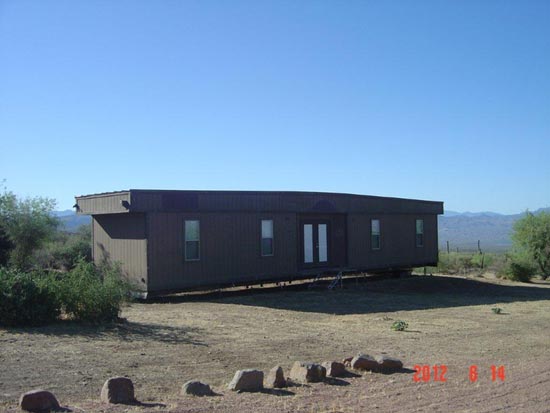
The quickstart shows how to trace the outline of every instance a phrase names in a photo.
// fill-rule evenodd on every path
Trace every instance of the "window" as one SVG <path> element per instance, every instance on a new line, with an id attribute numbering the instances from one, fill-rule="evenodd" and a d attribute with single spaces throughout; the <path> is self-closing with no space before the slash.
<path id="1" fill-rule="evenodd" d="M 371 220 L 371 249 L 376 250 L 380 249 L 380 222 L 378 219 L 375 219 Z"/>
<path id="2" fill-rule="evenodd" d="M 424 236 L 424 220 L 422 219 L 417 219 L 416 222 L 416 246 L 419 247 L 423 247 L 424 243 L 423 234 Z"/>
<path id="3" fill-rule="evenodd" d="M 274 256 L 273 245 L 273 220 L 261 220 L 261 256 Z"/>
<path id="4" fill-rule="evenodd" d="M 200 259 L 200 224 L 198 220 L 185 220 L 185 261 L 196 261 Z"/>

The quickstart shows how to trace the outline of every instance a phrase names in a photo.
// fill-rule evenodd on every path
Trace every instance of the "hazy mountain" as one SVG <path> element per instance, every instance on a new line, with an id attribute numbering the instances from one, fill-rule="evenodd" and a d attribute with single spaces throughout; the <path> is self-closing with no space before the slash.
<path id="1" fill-rule="evenodd" d="M 71 209 L 67 209 L 69 210 L 58 211 L 54 211 L 53 210 L 52 215 L 58 217 L 71 216 L 76 215 L 75 211 Z"/>
<path id="2" fill-rule="evenodd" d="M 503 214 L 488 211 L 482 212 L 468 212 L 470 211 L 465 212 L 447 211 L 448 210 L 444 211 L 444 215 L 448 217 L 453 216 L 459 216 L 457 215 L 470 217 L 485 216 L 503 216 Z"/>
<path id="3" fill-rule="evenodd" d="M 65 231 L 70 232 L 76 232 L 79 227 L 83 225 L 89 225 L 91 222 L 91 217 L 87 215 L 78 215 L 72 210 L 66 210 L 62 211 L 55 211 L 51 213 L 58 218 L 60 222 L 60 228 Z"/>
<path id="4" fill-rule="evenodd" d="M 482 250 L 491 251 L 501 251 L 510 248 L 512 244 L 511 237 L 514 222 L 523 217 L 525 213 L 509 215 L 505 215 L 492 212 L 482 212 L 476 213 L 468 212 L 460 213 L 452 211 L 445 211 L 445 214 L 438 217 L 439 237 L 440 248 L 446 250 L 446 242 L 449 241 L 451 250 L 456 250 L 457 246 L 461 250 L 476 250 L 478 239 L 480 242 Z M 544 211 L 550 211 L 550 207 L 534 211 L 535 214 Z"/>

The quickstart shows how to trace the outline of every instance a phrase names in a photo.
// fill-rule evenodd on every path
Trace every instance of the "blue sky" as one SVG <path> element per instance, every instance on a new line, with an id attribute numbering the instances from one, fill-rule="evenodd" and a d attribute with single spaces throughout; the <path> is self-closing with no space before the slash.
<path id="1" fill-rule="evenodd" d="M 43 195 L 58 199 L 58 209 L 71 208 L 75 195 L 131 188 L 176 189 L 311 190 L 442 200 L 449 210 L 513 212 L 550 206 L 550 1 L 542 1 L 234 1 L 0 1 L 0 177 L 9 189 L 23 196 Z"/>

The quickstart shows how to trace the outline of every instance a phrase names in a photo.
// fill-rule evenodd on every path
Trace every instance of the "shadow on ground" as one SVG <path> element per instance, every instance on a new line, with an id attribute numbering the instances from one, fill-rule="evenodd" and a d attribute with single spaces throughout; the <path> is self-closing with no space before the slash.
<path id="1" fill-rule="evenodd" d="M 124 341 L 138 342 L 140 341 L 147 342 L 151 340 L 171 344 L 189 344 L 203 346 L 207 345 L 196 338 L 201 333 L 200 329 L 187 327 L 178 327 L 163 325 L 133 322 L 122 320 L 115 323 L 104 325 L 91 325 L 68 321 L 61 321 L 57 323 L 43 327 L 21 328 L 8 328 L 7 330 L 13 333 L 18 333 L 60 336 L 76 336 L 83 337 L 95 340 L 111 340 L 114 338 Z"/>
<path id="2" fill-rule="evenodd" d="M 410 278 L 398 279 L 370 280 L 364 277 L 346 278 L 342 289 L 328 290 L 327 283 L 319 285 L 316 289 L 309 289 L 307 283 L 283 287 L 242 289 L 227 291 L 182 295 L 159 298 L 153 302 L 163 302 L 178 303 L 195 301 L 245 305 L 303 312 L 313 312 L 339 315 L 402 311 L 491 304 L 521 301 L 533 301 L 550 300 L 550 288 L 530 284 L 520 285 L 504 285 L 464 278 L 441 276 L 415 276 Z"/>

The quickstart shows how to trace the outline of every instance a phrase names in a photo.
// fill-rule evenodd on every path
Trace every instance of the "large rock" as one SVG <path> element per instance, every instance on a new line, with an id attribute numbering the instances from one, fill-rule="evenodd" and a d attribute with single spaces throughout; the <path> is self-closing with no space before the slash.
<path id="1" fill-rule="evenodd" d="M 59 409 L 60 406 L 55 396 L 51 392 L 42 390 L 34 390 L 23 394 L 20 398 L 19 405 L 21 409 L 26 411 L 33 412 L 47 411 L 52 410 Z"/>
<path id="2" fill-rule="evenodd" d="M 327 361 L 322 364 L 323 367 L 325 367 L 327 376 L 336 377 L 342 377 L 346 375 L 346 369 L 344 364 L 339 362 L 333 361 Z"/>
<path id="3" fill-rule="evenodd" d="M 212 390 L 209 385 L 196 380 L 192 380 L 183 384 L 181 391 L 182 396 L 183 395 L 206 396 L 210 396 L 214 394 Z"/>
<path id="4" fill-rule="evenodd" d="M 351 368 L 358 370 L 364 370 L 375 371 L 379 370 L 379 364 L 374 358 L 369 355 L 359 354 L 353 358 L 351 362 Z"/>
<path id="5" fill-rule="evenodd" d="M 228 388 L 234 391 L 258 391 L 263 389 L 263 383 L 264 375 L 262 371 L 251 369 L 246 369 L 244 370 L 240 370 L 235 373 L 233 380 L 229 383 Z"/>
<path id="6" fill-rule="evenodd" d="M 289 374 L 289 378 L 294 381 L 301 383 L 320 382 L 324 380 L 326 376 L 326 369 L 322 365 L 314 363 L 308 363 L 304 362 L 296 361 L 292 367 Z"/>
<path id="7" fill-rule="evenodd" d="M 105 403 L 120 404 L 130 404 L 135 402 L 136 400 L 134 396 L 134 387 L 132 382 L 129 378 L 123 377 L 115 377 L 109 379 L 105 382 L 101 391 L 101 401 Z"/>
<path id="8" fill-rule="evenodd" d="M 276 388 L 282 388 L 286 387 L 286 379 L 285 379 L 282 367 L 276 366 L 270 370 L 265 380 L 265 387 Z"/>
<path id="9" fill-rule="evenodd" d="M 378 355 L 380 356 L 376 356 L 376 360 L 379 365 L 380 370 L 388 372 L 397 371 L 398 371 L 403 368 L 403 363 L 398 359 L 394 358 L 384 355 Z"/>

